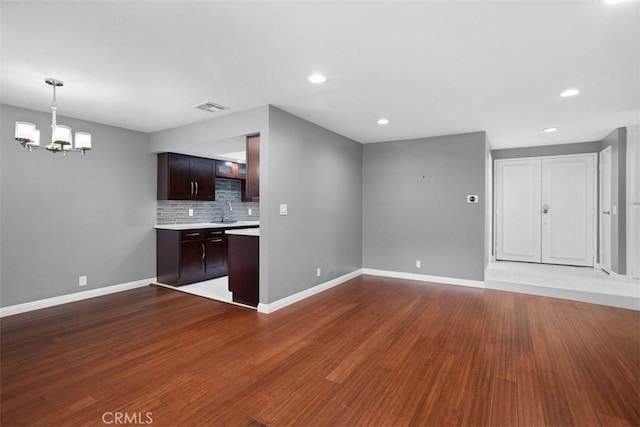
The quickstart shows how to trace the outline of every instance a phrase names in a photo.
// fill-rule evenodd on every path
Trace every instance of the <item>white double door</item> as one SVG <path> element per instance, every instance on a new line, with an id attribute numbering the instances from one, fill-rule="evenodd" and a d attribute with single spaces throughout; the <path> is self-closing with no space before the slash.
<path id="1" fill-rule="evenodd" d="M 496 160 L 496 259 L 518 261 L 584 266 L 593 266 L 594 259 L 595 175 L 595 154 L 560 156 L 502 160 Z"/>

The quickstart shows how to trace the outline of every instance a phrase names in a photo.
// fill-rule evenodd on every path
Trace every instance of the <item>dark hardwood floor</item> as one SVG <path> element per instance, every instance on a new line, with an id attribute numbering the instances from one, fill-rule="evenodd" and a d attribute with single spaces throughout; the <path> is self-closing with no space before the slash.
<path id="1" fill-rule="evenodd" d="M 156 426 L 215 425 L 321 426 L 326 425 L 556 425 L 640 425 L 640 313 L 629 310 L 519 294 L 364 276 L 269 315 L 153 286 L 1 319 L 1 425 L 77 426 L 150 422 Z"/>

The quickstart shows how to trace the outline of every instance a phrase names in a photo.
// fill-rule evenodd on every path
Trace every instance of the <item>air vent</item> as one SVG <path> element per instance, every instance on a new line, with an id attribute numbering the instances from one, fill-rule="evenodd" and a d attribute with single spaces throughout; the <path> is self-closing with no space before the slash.
<path id="1" fill-rule="evenodd" d="M 214 113 L 226 110 L 230 108 L 225 106 L 208 101 L 201 104 L 196 105 L 193 107 L 207 112 Z"/>

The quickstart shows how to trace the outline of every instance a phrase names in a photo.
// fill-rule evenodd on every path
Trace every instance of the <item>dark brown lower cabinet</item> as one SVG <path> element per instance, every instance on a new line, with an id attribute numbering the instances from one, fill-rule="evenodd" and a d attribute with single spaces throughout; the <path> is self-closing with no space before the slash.
<path id="1" fill-rule="evenodd" d="M 180 286 L 220 277 L 228 275 L 228 255 L 226 230 L 233 227 L 223 228 L 177 230 L 157 229 L 157 279 L 159 283 Z"/>
<path id="2" fill-rule="evenodd" d="M 233 301 L 255 307 L 257 307 L 259 300 L 259 237 L 255 236 L 232 235 L 227 235 L 228 241 L 229 289 L 233 294 Z"/>
<path id="3" fill-rule="evenodd" d="M 157 274 L 158 282 L 175 286 L 180 286 L 227 275 L 226 248 L 226 237 L 223 229 L 168 230 L 157 229 Z"/>

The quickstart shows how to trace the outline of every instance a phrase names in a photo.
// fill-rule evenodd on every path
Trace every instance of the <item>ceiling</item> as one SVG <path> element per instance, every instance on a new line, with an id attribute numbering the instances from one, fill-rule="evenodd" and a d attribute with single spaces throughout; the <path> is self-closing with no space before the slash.
<path id="1" fill-rule="evenodd" d="M 189 1 L 1 1 L 1 63 L 0 102 L 48 112 L 52 93 L 43 78 L 52 76 L 66 82 L 58 92 L 59 114 L 151 133 L 267 104 L 271 104 L 363 143 L 487 130 L 493 149 L 601 140 L 613 128 L 640 124 L 640 4 L 636 1 L 607 6 L 598 0 L 500 1 Z M 228 112 L 211 114 L 191 107 L 207 100 L 230 107 Z M 306 78 L 317 71 L 329 78 L 324 84 L 311 84 Z M 582 90 L 575 98 L 560 98 L 559 93 L 570 86 Z M 375 123 L 382 116 L 391 120 L 385 127 Z M 546 127 L 558 127 L 557 133 L 542 133 Z"/>

